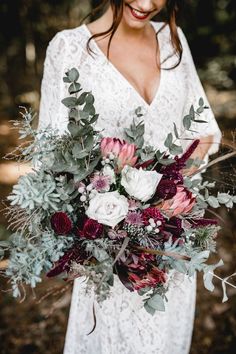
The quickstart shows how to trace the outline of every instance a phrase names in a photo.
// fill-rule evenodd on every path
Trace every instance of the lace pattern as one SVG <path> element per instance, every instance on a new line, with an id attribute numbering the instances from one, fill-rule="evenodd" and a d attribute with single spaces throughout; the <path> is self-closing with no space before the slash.
<path id="1" fill-rule="evenodd" d="M 187 41 L 181 29 L 178 29 L 183 49 L 183 57 L 180 65 L 172 70 L 163 70 L 175 64 L 175 55 L 164 61 L 173 51 L 170 40 L 170 31 L 168 26 L 158 33 L 158 38 L 162 65 L 160 84 L 157 92 L 151 104 L 147 104 L 129 83 L 107 59 L 99 49 L 95 41 L 91 41 L 92 49 L 97 54 L 92 56 L 87 53 L 86 44 L 90 34 L 86 24 L 75 28 L 58 32 L 48 45 L 41 88 L 41 97 L 39 117 L 39 128 L 51 125 L 57 128 L 62 132 L 66 131 L 68 111 L 61 103 L 61 100 L 68 95 L 66 86 L 62 80 L 64 73 L 72 67 L 76 67 L 80 73 L 80 79 L 83 89 L 94 92 L 95 100 L 95 106 L 99 116 L 97 123 L 97 128 L 103 130 L 103 135 L 123 138 L 123 128 L 129 126 L 133 120 L 135 108 L 142 106 L 143 119 L 145 123 L 145 143 L 164 148 L 164 141 L 168 133 L 173 130 L 173 122 L 181 131 L 183 115 L 187 113 L 191 104 L 197 105 L 199 97 L 203 97 L 207 106 L 209 104 L 197 74 Z M 168 293 L 168 303 L 166 312 L 158 312 L 152 317 L 141 307 L 142 301 L 137 294 L 128 292 L 116 277 L 111 297 L 101 305 L 95 304 L 97 319 L 97 327 L 91 335 L 87 335 L 93 327 L 92 309 L 93 297 L 85 294 L 84 284 L 79 278 L 74 282 L 74 286 L 65 345 L 64 354 L 163 354 L 188 354 L 190 345 L 193 325 L 195 302 L 196 279 L 189 279 L 178 272 L 174 272 Z M 209 150 L 209 154 L 216 152 L 222 135 L 210 108 L 203 118 L 208 124 L 200 124 L 196 127 L 197 133 L 187 134 L 190 137 L 214 135 L 214 142 Z M 151 22 L 157 32 L 163 24 Z"/>

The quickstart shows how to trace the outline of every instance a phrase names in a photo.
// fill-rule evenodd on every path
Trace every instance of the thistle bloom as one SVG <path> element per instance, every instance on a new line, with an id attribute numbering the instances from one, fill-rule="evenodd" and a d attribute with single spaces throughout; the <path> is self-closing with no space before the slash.
<path id="1" fill-rule="evenodd" d="M 189 191 L 183 186 L 177 186 L 177 192 L 175 196 L 172 199 L 164 201 L 161 205 L 158 206 L 161 211 L 165 212 L 165 213 L 168 217 L 172 217 L 177 216 L 182 214 L 186 214 L 190 212 L 195 204 L 196 200 L 192 193 Z"/>
<path id="2" fill-rule="evenodd" d="M 135 211 L 131 212 L 129 212 L 126 217 L 125 220 L 125 222 L 132 225 L 141 226 L 143 225 L 142 215 L 141 212 Z"/>
<path id="3" fill-rule="evenodd" d="M 105 191 L 109 191 L 111 182 L 111 178 L 109 176 L 105 176 L 98 174 L 94 174 L 94 175 L 90 180 L 93 186 L 98 192 Z"/>

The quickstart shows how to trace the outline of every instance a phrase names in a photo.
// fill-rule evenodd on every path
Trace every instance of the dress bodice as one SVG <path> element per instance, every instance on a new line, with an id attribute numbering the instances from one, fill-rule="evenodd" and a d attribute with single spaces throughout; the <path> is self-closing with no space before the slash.
<path id="1" fill-rule="evenodd" d="M 183 56 L 180 65 L 174 69 L 166 70 L 174 65 L 177 60 L 171 43 L 169 26 L 167 26 L 158 32 L 164 23 L 157 23 L 150 21 L 157 33 L 160 51 L 161 69 L 159 87 L 152 102 L 148 104 L 129 82 L 107 58 L 93 39 L 91 43 L 92 55 L 87 52 L 86 44 L 91 35 L 88 28 L 85 24 L 73 29 L 64 30 L 57 33 L 49 43 L 44 66 L 44 72 L 41 89 L 41 96 L 39 120 L 40 127 L 50 124 L 63 132 L 66 128 L 68 120 L 68 110 L 60 101 L 68 96 L 67 85 L 62 80 L 65 72 L 74 67 L 80 71 L 80 82 L 84 90 L 92 92 L 95 98 L 95 107 L 99 117 L 96 128 L 103 131 L 103 136 L 114 136 L 122 138 L 124 127 L 129 127 L 133 119 L 145 121 L 145 130 L 144 139 L 145 143 L 162 149 L 164 141 L 168 133 L 173 131 L 174 121 L 178 129 L 182 131 L 182 117 L 189 112 L 191 104 L 198 105 L 199 98 L 203 97 L 206 105 L 210 105 L 208 101 L 196 71 L 188 44 L 182 30 L 178 27 L 178 31 L 183 49 Z M 217 152 L 221 134 L 211 109 L 205 111 L 203 119 L 209 124 L 198 124 L 194 129 L 199 133 L 183 134 L 186 137 L 214 135 L 214 141 L 208 154 Z M 141 107 L 142 117 L 136 118 L 135 111 L 137 107 Z M 187 142 L 183 141 L 184 147 Z"/>

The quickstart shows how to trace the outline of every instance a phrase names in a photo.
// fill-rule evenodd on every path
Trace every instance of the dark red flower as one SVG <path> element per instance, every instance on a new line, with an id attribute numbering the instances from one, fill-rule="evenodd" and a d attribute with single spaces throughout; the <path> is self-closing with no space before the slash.
<path id="1" fill-rule="evenodd" d="M 209 226 L 213 226 L 218 225 L 218 221 L 215 219 L 209 219 L 205 218 L 193 219 L 193 218 L 188 221 L 192 224 L 192 228 L 200 228 Z"/>
<path id="2" fill-rule="evenodd" d="M 161 229 L 163 228 L 164 218 L 163 216 L 157 207 L 149 207 L 145 209 L 144 209 L 142 213 L 142 216 L 143 222 L 145 226 L 149 225 L 149 220 L 150 218 L 154 220 L 154 222 L 160 224 L 159 226 L 158 224 L 158 228 Z"/>
<path id="3" fill-rule="evenodd" d="M 83 220 L 80 220 L 80 225 L 78 225 L 76 232 L 75 231 L 76 235 L 87 239 L 94 239 L 98 238 L 102 235 L 103 231 L 103 225 L 99 223 L 95 220 L 89 218 L 85 218 L 84 216 Z"/>
<path id="4" fill-rule="evenodd" d="M 165 226 L 165 230 L 169 232 L 175 237 L 179 238 L 183 232 L 185 230 L 182 227 L 182 221 L 181 219 L 176 217 L 173 217 L 169 219 Z"/>
<path id="5" fill-rule="evenodd" d="M 170 199 L 174 197 L 176 195 L 177 191 L 177 187 L 175 181 L 174 181 L 170 179 L 162 179 L 158 185 L 156 192 L 156 196 L 162 199 Z"/>
<path id="6" fill-rule="evenodd" d="M 69 234 L 72 229 L 72 222 L 68 215 L 64 212 L 57 212 L 51 216 L 51 225 L 56 234 L 61 235 L 65 235 Z"/>
<path id="7" fill-rule="evenodd" d="M 47 277 L 54 277 L 64 272 L 65 272 L 69 273 L 72 262 L 76 262 L 78 264 L 83 264 L 84 260 L 86 260 L 87 256 L 85 252 L 79 245 L 75 245 L 75 246 L 68 250 L 66 252 L 54 265 L 54 267 L 47 273 Z"/>

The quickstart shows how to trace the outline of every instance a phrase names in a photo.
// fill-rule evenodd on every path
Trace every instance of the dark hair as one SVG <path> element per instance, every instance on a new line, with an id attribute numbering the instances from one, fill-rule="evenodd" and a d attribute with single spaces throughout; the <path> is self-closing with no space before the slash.
<path id="1" fill-rule="evenodd" d="M 92 52 L 90 45 L 91 40 L 95 39 L 99 37 L 105 37 L 109 36 L 109 39 L 107 51 L 107 56 L 109 59 L 109 54 L 111 42 L 114 35 L 121 21 L 123 14 L 123 0 L 102 0 L 101 4 L 96 7 L 84 20 L 85 20 L 90 16 L 95 16 L 106 6 L 110 4 L 113 12 L 113 22 L 110 28 L 106 31 L 94 34 L 90 37 L 87 43 L 87 49 L 90 54 Z M 174 54 L 178 55 L 178 62 L 172 67 L 167 69 L 172 69 L 176 67 L 180 64 L 182 57 L 182 47 L 177 30 L 177 26 L 176 21 L 177 14 L 181 7 L 183 0 L 167 0 L 166 7 L 166 11 L 167 19 L 164 24 L 159 30 L 157 34 L 165 28 L 168 24 L 170 28 L 171 37 L 171 41 L 174 49 Z M 164 60 L 166 61 L 169 57 Z"/>

